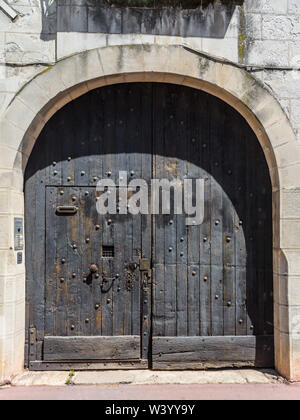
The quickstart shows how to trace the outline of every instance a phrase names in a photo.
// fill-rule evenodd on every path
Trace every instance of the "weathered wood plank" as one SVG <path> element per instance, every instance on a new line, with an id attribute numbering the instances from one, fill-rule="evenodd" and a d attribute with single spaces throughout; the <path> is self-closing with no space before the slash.
<path id="1" fill-rule="evenodd" d="M 44 361 L 71 360 L 110 360 L 139 359 L 140 353 L 140 336 L 98 337 L 50 337 L 45 337 L 44 344 Z"/>
<path id="2" fill-rule="evenodd" d="M 273 336 L 231 336 L 223 337 L 153 337 L 153 360 L 158 363 L 169 362 L 201 362 L 205 361 L 212 362 L 249 362 L 266 363 L 269 367 L 273 362 L 274 341 Z"/>

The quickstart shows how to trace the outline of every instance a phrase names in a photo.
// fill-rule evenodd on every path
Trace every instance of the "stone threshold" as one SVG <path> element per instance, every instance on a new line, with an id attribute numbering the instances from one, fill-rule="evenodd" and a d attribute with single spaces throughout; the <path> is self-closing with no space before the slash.
<path id="1" fill-rule="evenodd" d="M 140 370 L 124 371 L 126 370 L 100 371 L 60 372 L 31 372 L 27 371 L 16 377 L 11 382 L 11 386 L 47 386 L 80 385 L 144 385 L 167 384 L 183 384 L 187 385 L 194 384 L 267 384 L 282 383 L 286 381 L 275 371 L 271 370 L 243 369 L 235 369 L 231 370 L 186 371 L 160 371 Z"/>

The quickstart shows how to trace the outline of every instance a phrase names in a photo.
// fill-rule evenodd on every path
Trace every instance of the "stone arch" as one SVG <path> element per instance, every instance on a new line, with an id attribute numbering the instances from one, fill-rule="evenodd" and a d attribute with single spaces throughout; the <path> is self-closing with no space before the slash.
<path id="1" fill-rule="evenodd" d="M 5 158 L 3 162 L 6 176 L 0 178 L 0 187 L 22 194 L 23 190 L 23 175 L 29 155 L 39 134 L 50 117 L 67 103 L 87 92 L 95 88 L 116 83 L 141 82 L 164 82 L 184 85 L 205 91 L 225 101 L 239 112 L 253 129 L 263 149 L 268 165 L 273 188 L 273 224 L 274 242 L 273 246 L 274 262 L 275 338 L 276 368 L 287 377 L 294 379 L 300 378 L 300 346 L 293 330 L 293 322 L 300 313 L 300 295 L 296 293 L 297 280 L 300 276 L 300 217 L 297 205 L 300 201 L 300 147 L 286 115 L 277 101 L 261 83 L 244 70 L 231 63 L 222 63 L 179 45 L 166 46 L 148 45 L 125 45 L 100 48 L 71 56 L 50 67 L 38 75 L 19 91 L 0 120 L 0 152 Z M 12 205 L 13 200 L 9 200 L 7 207 L 9 222 L 7 246 L 7 255 L 11 257 L 14 250 L 10 249 L 12 241 L 13 215 L 22 213 L 22 209 L 17 211 Z M 25 277 L 24 266 L 17 266 L 12 257 L 10 270 Z M 10 369 L 11 373 L 19 370 L 23 360 L 20 352 L 20 359 Z"/>

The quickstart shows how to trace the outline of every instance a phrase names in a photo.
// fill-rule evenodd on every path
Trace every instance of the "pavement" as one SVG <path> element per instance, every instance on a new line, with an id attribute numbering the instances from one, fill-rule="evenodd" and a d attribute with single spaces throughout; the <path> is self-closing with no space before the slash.
<path id="1" fill-rule="evenodd" d="M 200 371 L 152 371 L 146 370 L 134 371 L 101 371 L 63 372 L 25 372 L 13 379 L 9 385 L 0 387 L 0 400 L 104 400 L 108 401 L 127 400 L 154 400 L 158 401 L 171 400 L 300 400 L 300 383 L 290 384 L 272 370 L 240 369 L 232 370 Z"/>
<path id="2" fill-rule="evenodd" d="M 133 385 L 71 386 L 65 386 L 59 387 L 55 386 L 17 387 L 12 387 L 4 389 L 0 389 L 0 400 L 100 400 L 111 401 L 128 400 L 132 401 L 151 400 L 159 401 L 172 400 L 176 401 L 197 400 L 300 400 L 300 384 L 221 384 L 191 385 L 174 385 L 162 384 L 160 385 Z"/>

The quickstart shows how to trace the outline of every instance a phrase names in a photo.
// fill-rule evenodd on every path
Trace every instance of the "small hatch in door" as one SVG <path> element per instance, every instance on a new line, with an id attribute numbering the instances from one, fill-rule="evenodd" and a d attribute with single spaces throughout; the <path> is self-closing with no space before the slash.
<path id="1" fill-rule="evenodd" d="M 115 254 L 114 247 L 115 246 L 103 246 L 102 249 L 102 257 L 105 258 L 113 258 Z"/>

